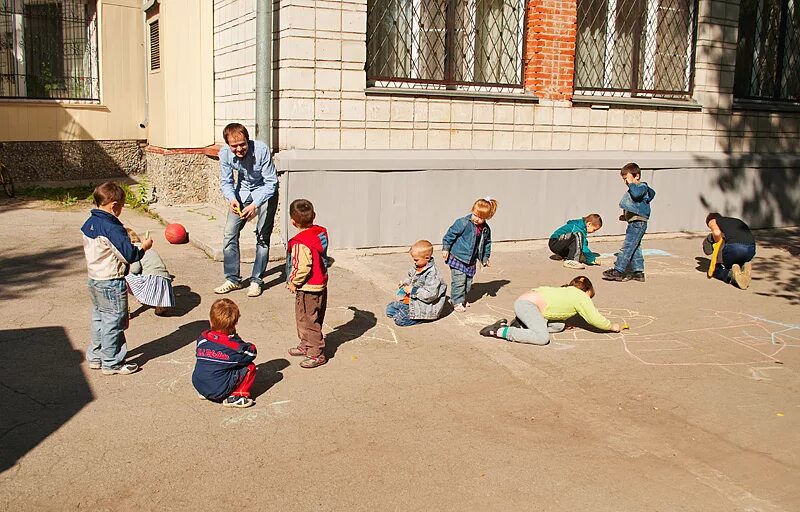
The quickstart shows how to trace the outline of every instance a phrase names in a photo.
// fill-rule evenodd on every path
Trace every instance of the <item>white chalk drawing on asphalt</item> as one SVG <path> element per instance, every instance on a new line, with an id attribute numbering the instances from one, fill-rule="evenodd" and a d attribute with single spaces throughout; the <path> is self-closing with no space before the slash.
<path id="1" fill-rule="evenodd" d="M 650 256 L 653 257 L 675 257 L 670 253 L 660 249 L 650 249 L 646 248 L 642 250 L 643 256 L 646 257 Z M 616 258 L 617 254 L 615 253 L 600 253 L 599 258 Z"/>
<path id="2" fill-rule="evenodd" d="M 339 331 L 346 335 L 358 336 L 352 340 L 353 342 L 371 340 L 381 341 L 394 344 L 398 344 L 398 338 L 393 328 L 389 325 L 387 321 L 391 321 L 384 313 L 385 305 L 375 304 L 361 304 L 357 305 L 328 307 L 326 312 L 324 326 L 326 335 L 340 327 L 355 319 L 357 315 L 364 316 L 368 314 L 375 314 L 377 323 L 365 332 L 361 332 L 357 327 L 351 329 L 345 328 Z M 361 322 L 368 322 L 371 320 L 362 317 Z M 354 311 L 349 308 L 356 307 L 359 311 Z"/>
<path id="3" fill-rule="evenodd" d="M 221 425 L 223 428 L 238 427 L 244 424 L 248 426 L 253 426 L 259 424 L 266 424 L 271 420 L 288 414 L 284 406 L 292 401 L 290 400 L 283 400 L 270 403 L 264 407 L 251 409 L 236 415 L 228 417 L 222 420 Z"/>

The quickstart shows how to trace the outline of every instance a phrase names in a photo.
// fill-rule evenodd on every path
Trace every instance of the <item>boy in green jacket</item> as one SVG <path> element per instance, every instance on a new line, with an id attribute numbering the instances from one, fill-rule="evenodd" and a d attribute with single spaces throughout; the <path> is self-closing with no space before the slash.
<path id="1" fill-rule="evenodd" d="M 550 237 L 549 246 L 552 252 L 564 259 L 563 266 L 572 269 L 585 269 L 584 263 L 590 265 L 595 264 L 595 256 L 588 246 L 588 234 L 599 230 L 602 226 L 602 219 L 599 214 L 593 213 L 579 219 L 569 220 L 566 224 L 557 229 Z"/>

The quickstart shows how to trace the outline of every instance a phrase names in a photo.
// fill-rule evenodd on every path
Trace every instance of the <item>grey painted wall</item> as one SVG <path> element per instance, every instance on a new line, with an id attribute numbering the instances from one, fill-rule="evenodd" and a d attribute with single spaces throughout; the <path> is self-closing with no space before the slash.
<path id="1" fill-rule="evenodd" d="M 566 220 L 594 212 L 602 214 L 605 225 L 598 235 L 624 234 L 625 224 L 617 220 L 619 199 L 626 190 L 617 169 L 631 160 L 643 166 L 643 177 L 657 192 L 648 232 L 696 231 L 705 229 L 704 216 L 711 210 L 744 218 L 753 228 L 796 225 L 800 222 L 800 186 L 797 157 L 776 155 L 761 158 L 712 154 L 671 154 L 670 159 L 654 168 L 659 156 L 652 153 L 601 154 L 505 152 L 495 160 L 490 153 L 466 155 L 461 152 L 443 152 L 434 158 L 410 159 L 388 152 L 282 152 L 276 160 L 285 174 L 283 187 L 287 202 L 303 196 L 315 203 L 319 223 L 329 228 L 332 248 L 404 246 L 424 237 L 437 244 L 455 218 L 468 214 L 475 199 L 491 195 L 499 201 L 499 209 L 491 224 L 495 241 L 546 238 Z M 599 164 L 593 168 L 585 165 L 591 160 Z M 516 168 L 525 163 L 529 168 Z"/>

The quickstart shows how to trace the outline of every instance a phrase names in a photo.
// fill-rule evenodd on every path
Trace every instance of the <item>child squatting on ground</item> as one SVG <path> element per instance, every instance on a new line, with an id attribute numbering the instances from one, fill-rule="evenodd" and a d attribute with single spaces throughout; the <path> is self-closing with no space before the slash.
<path id="1" fill-rule="evenodd" d="M 442 257 L 451 270 L 451 300 L 455 311 L 462 312 L 466 310 L 467 303 L 466 298 L 477 270 L 477 262 L 480 261 L 483 266 L 490 266 L 491 242 L 491 230 L 487 222 L 493 217 L 496 212 L 498 204 L 496 200 L 488 197 L 483 199 L 479 199 L 474 203 L 470 214 L 457 219 L 451 226 L 443 237 L 442 246 Z"/>
<path id="2" fill-rule="evenodd" d="M 572 269 L 584 269 L 586 264 L 591 265 L 595 264 L 596 257 L 589 248 L 587 234 L 598 231 L 602 226 L 602 217 L 595 212 L 579 219 L 568 220 L 566 224 L 557 229 L 551 236 L 549 240 L 549 247 L 552 252 L 564 259 L 563 266 Z"/>
<path id="3" fill-rule="evenodd" d="M 174 292 L 172 286 L 173 277 L 169 272 L 163 260 L 155 249 L 149 249 L 144 255 L 140 261 L 131 264 L 129 274 L 125 276 L 128 287 L 136 299 L 144 306 L 155 307 L 155 314 L 161 316 L 169 313 L 169 309 L 175 306 Z M 127 231 L 133 244 L 141 248 L 142 241 L 132 229 L 128 228 Z"/>
<path id="4" fill-rule="evenodd" d="M 484 336 L 500 338 L 515 342 L 539 345 L 547 345 L 550 341 L 550 333 L 561 332 L 566 328 L 565 321 L 577 315 L 584 319 L 590 325 L 605 331 L 621 332 L 620 324 L 612 323 L 598 312 L 593 303 L 594 289 L 590 280 L 585 276 L 578 276 L 568 284 L 561 287 L 540 287 L 520 296 L 514 303 L 514 310 L 518 321 L 509 325 L 507 319 L 502 319 L 484 328 L 479 333 Z M 513 327 L 516 322 L 521 327 Z"/>
<path id="5" fill-rule="evenodd" d="M 92 300 L 91 337 L 86 356 L 90 369 L 101 369 L 104 375 L 128 375 L 138 370 L 136 363 L 124 363 L 127 352 L 125 333 L 129 320 L 127 289 L 125 278 L 130 264 L 140 261 L 153 244 L 153 240 L 145 240 L 139 248 L 133 245 L 125 228 L 118 218 L 124 208 L 125 192 L 118 184 L 107 182 L 95 188 L 93 197 L 96 208 L 91 210 L 90 215 L 81 229 L 88 274 L 88 289 Z"/>
<path id="6" fill-rule="evenodd" d="M 440 316 L 446 301 L 447 286 L 441 278 L 433 259 L 433 245 L 427 240 L 420 240 L 413 244 L 409 251 L 414 266 L 409 270 L 407 278 L 398 284 L 399 288 L 397 292 L 399 299 L 388 304 L 386 311 L 387 316 L 393 319 L 397 326 L 411 326 L 422 322 L 435 320 Z"/>
<path id="7" fill-rule="evenodd" d="M 731 283 L 742 289 L 748 289 L 752 274 L 752 267 L 751 260 L 755 257 L 756 251 L 755 239 L 748 225 L 738 218 L 722 216 L 718 213 L 710 213 L 706 219 L 706 224 L 712 232 L 703 243 L 705 253 L 710 256 L 713 251 L 713 244 L 722 241 L 722 246 L 713 273 L 714 277 L 727 283 Z"/>
<path id="8" fill-rule="evenodd" d="M 192 382 L 200 398 L 220 402 L 225 406 L 243 408 L 252 406 L 254 402 L 250 397 L 249 391 L 255 379 L 256 368 L 253 362 L 257 354 L 256 346 L 241 339 L 236 332 L 236 326 L 240 317 L 240 311 L 237 305 L 229 299 L 218 299 L 212 304 L 209 315 L 210 323 L 210 330 L 204 331 L 196 341 L 196 363 L 192 376 Z"/>
<path id="9" fill-rule="evenodd" d="M 644 258 L 642 253 L 641 244 L 651 212 L 650 204 L 655 196 L 655 191 L 645 182 L 641 182 L 641 172 L 639 166 L 634 163 L 628 163 L 622 169 L 620 173 L 627 187 L 626 191 L 619 204 L 623 211 L 620 220 L 628 223 L 624 243 L 617 256 L 614 268 L 603 271 L 603 279 L 611 281 L 627 281 L 632 279 L 641 282 L 645 282 L 644 265 Z M 631 266 L 631 274 L 626 270 Z"/>
<path id="10" fill-rule="evenodd" d="M 324 353 L 325 341 L 322 330 L 327 305 L 328 259 L 327 255 L 328 241 L 328 234 L 325 228 L 314 224 L 315 214 L 312 203 L 305 199 L 297 199 L 290 204 L 289 211 L 292 225 L 300 230 L 287 244 L 287 287 L 290 292 L 295 294 L 295 308 L 297 332 L 300 341 L 298 346 L 288 349 L 289 356 L 306 357 L 299 365 L 304 368 L 315 368 L 328 362 Z"/>

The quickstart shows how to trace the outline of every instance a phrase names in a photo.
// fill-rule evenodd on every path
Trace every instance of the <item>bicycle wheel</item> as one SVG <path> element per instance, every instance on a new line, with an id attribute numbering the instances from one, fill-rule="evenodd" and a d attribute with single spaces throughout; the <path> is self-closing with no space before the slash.
<path id="1" fill-rule="evenodd" d="M 13 182 L 10 173 L 4 164 L 0 164 L 0 178 L 2 178 L 2 182 L 3 186 L 5 192 L 8 197 L 14 197 L 15 192 Z"/>

